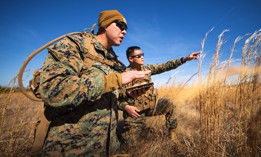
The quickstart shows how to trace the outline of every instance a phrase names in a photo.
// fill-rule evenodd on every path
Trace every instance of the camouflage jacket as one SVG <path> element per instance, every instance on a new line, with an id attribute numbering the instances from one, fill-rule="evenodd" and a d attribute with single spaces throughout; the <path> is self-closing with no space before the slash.
<path id="1" fill-rule="evenodd" d="M 156 91 L 152 86 L 146 93 L 142 95 L 135 99 L 125 99 L 125 100 L 120 102 L 119 105 L 119 109 L 124 110 L 126 105 L 133 105 L 140 109 L 141 111 L 149 108 L 153 108 L 155 106 L 157 99 L 157 93 Z M 153 65 L 149 64 L 145 66 L 141 66 L 141 71 L 150 70 L 151 70 L 151 75 L 161 74 L 162 73 L 176 68 L 182 64 L 181 59 L 175 59 L 165 63 Z M 140 84 L 142 82 L 147 82 L 147 83 L 151 82 L 151 77 L 149 76 L 141 80 L 141 79 L 136 80 L 125 86 L 130 87 L 136 84 Z M 132 70 L 132 69 L 129 65 L 126 70 L 127 71 Z"/>
<path id="2" fill-rule="evenodd" d="M 122 85 L 121 76 L 119 72 L 105 64 L 95 61 L 90 69 L 86 69 L 83 63 L 85 56 L 84 44 L 88 39 L 83 35 L 73 35 L 62 40 L 53 46 L 48 48 L 49 52 L 42 68 L 42 72 L 40 76 L 40 94 L 46 106 L 45 113 L 46 117 L 51 120 L 50 128 L 42 152 L 42 156 L 48 155 L 53 156 L 76 156 L 80 155 L 87 156 L 107 156 L 116 152 L 119 144 L 116 138 L 117 108 L 118 90 Z M 113 50 L 107 51 L 97 40 L 95 36 L 92 36 L 92 46 L 94 46 L 98 57 L 110 60 L 116 64 L 121 66 L 121 62 L 119 62 Z"/>

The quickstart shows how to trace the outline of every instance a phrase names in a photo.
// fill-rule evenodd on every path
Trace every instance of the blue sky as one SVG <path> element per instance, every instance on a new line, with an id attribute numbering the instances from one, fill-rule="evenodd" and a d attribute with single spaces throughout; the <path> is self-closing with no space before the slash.
<path id="1" fill-rule="evenodd" d="M 117 9 L 124 15 L 128 23 L 128 30 L 122 45 L 114 48 L 120 59 L 126 64 L 128 64 L 125 56 L 125 52 L 128 47 L 135 45 L 140 46 L 145 54 L 145 64 L 153 64 L 160 63 L 185 56 L 194 51 L 199 51 L 201 48 L 201 43 L 207 31 L 214 27 L 214 29 L 208 36 L 205 46 L 205 50 L 206 56 L 203 61 L 202 67 L 202 71 L 207 73 L 215 49 L 219 34 L 226 29 L 230 30 L 223 35 L 227 42 L 221 47 L 222 60 L 228 59 L 229 53 L 229 49 L 237 36 L 242 36 L 248 33 L 253 33 L 261 28 L 261 1 L 259 0 L 186 0 L 179 1 L 173 0 L 150 1 L 144 0 L 75 0 L 71 1 L 67 0 L 60 1 L 40 0 L 2 0 L 0 3 L 0 55 L 1 59 L 0 66 L 0 86 L 7 86 L 11 79 L 15 77 L 24 61 L 30 53 L 57 37 L 72 32 L 79 32 L 97 22 L 99 12 L 105 10 Z M 197 72 L 198 61 L 191 61 L 172 71 L 153 77 L 153 81 L 159 86 L 165 84 L 170 77 L 173 76 L 172 81 L 181 82 L 187 81 L 193 74 Z M 27 67 L 27 70 L 24 76 L 24 84 L 27 85 L 28 79 L 31 77 L 33 69 L 40 68 L 48 52 L 44 51 L 41 54 L 37 55 Z M 246 38 L 243 38 L 241 44 L 239 43 L 235 50 L 234 60 L 241 59 L 242 44 Z"/>

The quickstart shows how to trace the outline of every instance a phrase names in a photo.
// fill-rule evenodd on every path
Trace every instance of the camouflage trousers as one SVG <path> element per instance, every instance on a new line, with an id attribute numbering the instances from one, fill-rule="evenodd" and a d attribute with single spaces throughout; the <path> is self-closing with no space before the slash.
<path id="1" fill-rule="evenodd" d="M 57 117 L 50 125 L 50 129 L 40 156 L 63 157 L 77 157 L 81 156 L 83 157 L 88 156 L 97 157 L 106 156 L 110 156 L 118 153 L 120 145 L 116 135 L 116 131 L 117 121 L 116 115 L 113 111 L 106 109 L 101 110 L 95 110 L 91 112 L 85 110 L 81 113 L 70 112 L 64 116 Z M 86 105 L 84 107 L 91 107 Z"/>
<path id="2" fill-rule="evenodd" d="M 141 115 L 137 118 L 133 118 L 125 114 L 123 127 L 122 130 L 118 128 L 118 137 L 119 137 L 122 144 L 124 148 L 123 152 L 129 151 L 125 150 L 133 146 L 138 142 L 141 141 L 141 140 L 144 135 L 142 134 L 147 134 L 147 132 L 145 132 L 144 133 L 146 117 L 147 118 L 152 116 L 165 115 L 165 123 L 166 127 L 170 132 L 177 128 L 177 126 L 176 107 L 172 101 L 166 98 L 160 98 L 158 101 L 157 105 L 156 105 L 152 108 L 150 108 L 146 110 L 144 110 L 139 113 Z"/>

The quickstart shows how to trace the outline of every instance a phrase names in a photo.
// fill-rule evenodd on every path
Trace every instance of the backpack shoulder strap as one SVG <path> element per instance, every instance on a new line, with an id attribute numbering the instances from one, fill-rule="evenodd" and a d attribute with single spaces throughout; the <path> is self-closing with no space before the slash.
<path id="1" fill-rule="evenodd" d="M 93 42 L 93 34 L 90 34 L 85 32 L 83 33 L 84 39 L 84 51 L 85 55 L 84 62 L 84 68 L 86 69 L 90 69 L 94 62 L 95 61 L 106 64 L 107 65 L 111 67 L 114 67 L 115 65 L 115 63 L 109 60 L 102 58 L 100 58 L 97 54 L 97 53 L 93 44 L 94 40 Z"/>
<path id="2" fill-rule="evenodd" d="M 91 68 L 95 60 L 95 58 L 98 58 L 93 44 L 92 43 L 92 34 L 86 33 L 87 32 L 83 33 L 84 41 L 84 49 L 85 57 L 83 62 L 84 66 L 84 70 L 85 68 L 86 70 Z"/>

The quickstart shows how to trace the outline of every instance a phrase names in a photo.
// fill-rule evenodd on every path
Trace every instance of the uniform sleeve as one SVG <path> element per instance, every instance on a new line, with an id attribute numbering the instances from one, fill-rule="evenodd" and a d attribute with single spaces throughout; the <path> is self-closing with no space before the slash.
<path id="1" fill-rule="evenodd" d="M 145 69 L 151 70 L 151 75 L 159 74 L 165 72 L 176 68 L 182 64 L 184 64 L 181 61 L 181 59 L 174 59 L 172 60 L 162 64 L 151 65 L 149 64 L 145 66 Z"/>
<path id="2" fill-rule="evenodd" d="M 82 57 L 78 45 L 69 38 L 66 38 L 59 42 L 55 45 L 49 48 L 49 53 L 42 68 L 42 72 L 40 76 L 40 93 L 42 98 L 44 102 L 53 107 L 66 107 L 64 106 L 76 107 L 84 101 L 93 101 L 99 99 L 104 92 L 109 92 L 118 88 L 121 86 L 121 80 L 117 78 L 119 78 L 119 74 L 112 73 L 107 75 L 102 71 L 98 69 L 93 67 L 89 69 L 86 73 L 81 75 L 81 71 L 83 67 L 83 60 L 80 58 Z M 106 82 L 114 82 L 110 80 L 113 79 L 115 83 L 113 85 Z"/>
<path id="3" fill-rule="evenodd" d="M 120 102 L 118 106 L 118 107 L 121 111 L 125 111 L 125 106 L 128 105 L 128 102 L 124 101 L 125 102 Z"/>
<path id="4" fill-rule="evenodd" d="M 130 97 L 126 97 L 125 99 L 120 99 L 118 103 L 118 108 L 123 111 L 125 111 L 126 104 L 127 105 L 133 105 L 135 101 L 135 99 Z"/>
<path id="5" fill-rule="evenodd" d="M 123 111 L 125 110 L 125 106 L 128 105 L 130 105 L 134 103 L 134 99 L 131 97 L 126 93 L 126 89 L 130 84 L 126 85 L 124 85 L 122 86 L 125 87 L 120 90 L 119 91 L 118 107 L 118 108 Z"/>

